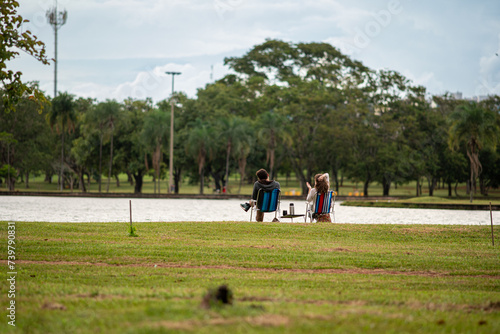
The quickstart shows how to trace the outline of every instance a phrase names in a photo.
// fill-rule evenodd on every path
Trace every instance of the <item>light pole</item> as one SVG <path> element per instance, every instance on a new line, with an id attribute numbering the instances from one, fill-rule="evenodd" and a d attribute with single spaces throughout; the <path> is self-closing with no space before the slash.
<path id="1" fill-rule="evenodd" d="M 182 73 L 180 72 L 173 72 L 169 71 L 171 72 L 164 72 L 167 73 L 165 74 L 172 75 L 172 85 L 171 108 L 171 113 L 170 136 L 170 145 L 169 168 L 169 193 L 173 193 L 175 190 L 175 186 L 173 182 L 173 166 L 174 144 L 174 90 L 174 81 L 175 75 L 179 75 Z"/>
<path id="2" fill-rule="evenodd" d="M 55 6 L 55 7 L 51 9 L 46 12 L 46 16 L 49 21 L 49 24 L 53 27 L 54 31 L 55 39 L 55 47 L 54 70 L 54 99 L 57 95 L 57 66 L 58 62 L 57 58 L 58 32 L 59 28 L 66 23 L 67 19 L 67 12 L 66 10 L 58 12 L 57 7 L 57 0 Z"/>

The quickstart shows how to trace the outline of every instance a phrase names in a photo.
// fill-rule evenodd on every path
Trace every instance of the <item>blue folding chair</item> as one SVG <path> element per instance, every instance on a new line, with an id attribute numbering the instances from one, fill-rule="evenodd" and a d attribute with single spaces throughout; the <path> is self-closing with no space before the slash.
<path id="1" fill-rule="evenodd" d="M 280 189 L 274 189 L 270 191 L 265 191 L 263 188 L 258 191 L 256 202 L 251 208 L 251 212 L 250 221 L 252 221 L 253 212 L 258 210 L 262 212 L 267 213 L 275 212 L 275 218 L 277 218 L 277 214 L 280 210 Z"/>
<path id="2" fill-rule="evenodd" d="M 337 194 L 335 191 L 329 191 L 325 193 L 317 194 L 315 199 L 312 203 L 312 208 L 310 203 L 306 203 L 306 213 L 304 219 L 306 223 L 308 217 L 311 223 L 315 214 L 328 214 L 332 217 L 331 222 L 334 223 L 335 221 L 335 213 L 334 208 L 335 202 L 335 198 Z"/>

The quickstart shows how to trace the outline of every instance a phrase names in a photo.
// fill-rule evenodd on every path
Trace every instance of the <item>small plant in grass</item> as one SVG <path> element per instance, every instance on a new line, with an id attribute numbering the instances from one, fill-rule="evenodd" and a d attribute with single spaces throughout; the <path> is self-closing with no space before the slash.
<path id="1" fill-rule="evenodd" d="M 138 235 L 136 233 L 136 227 L 131 225 L 129 227 L 129 236 L 132 237 L 138 237 Z"/>

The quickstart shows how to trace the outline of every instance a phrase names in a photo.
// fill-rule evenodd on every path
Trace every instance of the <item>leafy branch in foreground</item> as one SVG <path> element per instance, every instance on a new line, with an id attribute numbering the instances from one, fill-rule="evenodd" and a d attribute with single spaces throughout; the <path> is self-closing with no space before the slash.
<path id="1" fill-rule="evenodd" d="M 12 70 L 7 68 L 7 63 L 21 54 L 18 50 L 25 52 L 44 64 L 48 65 L 49 61 L 47 57 L 44 43 L 40 40 L 28 30 L 22 32 L 22 24 L 30 22 L 17 13 L 18 2 L 13 0 L 5 0 L 0 3 L 0 79 L 2 83 L 2 88 L 0 92 L 2 103 L 2 107 L 5 112 L 15 111 L 15 105 L 23 95 L 27 94 L 31 100 L 37 101 L 40 113 L 43 109 L 43 104 L 48 101 L 36 85 L 29 86 L 21 81 L 22 72 Z"/>

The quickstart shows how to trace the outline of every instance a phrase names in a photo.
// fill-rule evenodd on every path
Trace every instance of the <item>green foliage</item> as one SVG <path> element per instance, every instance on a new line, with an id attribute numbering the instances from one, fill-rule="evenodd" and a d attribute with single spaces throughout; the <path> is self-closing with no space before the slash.
<path id="1" fill-rule="evenodd" d="M 0 94 L 2 101 L 2 109 L 6 112 L 15 111 L 17 102 L 23 97 L 28 97 L 37 103 L 40 113 L 43 109 L 44 105 L 47 101 L 43 93 L 35 85 L 28 85 L 21 80 L 22 72 L 13 70 L 8 67 L 8 63 L 19 56 L 19 51 L 25 52 L 44 64 L 49 64 L 46 54 L 44 43 L 40 41 L 28 30 L 22 32 L 22 24 L 30 21 L 24 19 L 16 12 L 19 5 L 18 1 L 10 0 L 3 0 L 0 4 L 0 77 L 2 84 L 0 90 Z"/>
<path id="2" fill-rule="evenodd" d="M 390 70 L 372 70 L 326 43 L 294 43 L 277 40 L 267 40 L 240 57 L 229 58 L 224 61 L 235 72 L 198 90 L 195 99 L 176 93 L 174 112 L 174 178 L 176 193 L 183 184 L 200 184 L 199 193 L 204 193 L 206 180 L 216 192 L 226 185 L 234 193 L 251 186 L 256 169 L 266 168 L 273 178 L 279 175 L 287 179 L 293 173 L 300 183 L 302 194 L 307 192 L 306 184 L 317 172 L 330 172 L 333 186 L 338 190 L 346 179 L 360 185 L 365 196 L 372 193 L 371 187 L 381 185 L 385 196 L 391 195 L 396 187 L 416 183 L 416 196 L 422 195 L 422 184 L 426 181 L 431 196 L 443 181 L 448 185 L 448 194 L 452 197 L 452 186 L 470 179 L 466 162 L 473 156 L 476 166 L 484 166 L 483 174 L 477 168 L 482 194 L 500 185 L 496 180 L 498 134 L 499 121 L 500 97 L 494 96 L 478 104 L 466 104 L 465 107 L 480 112 L 483 126 L 470 126 L 470 122 L 458 117 L 471 113 L 462 111 L 464 102 L 452 99 L 449 94 L 428 99 L 425 88 L 414 84 L 400 73 Z M 53 106 L 47 116 L 48 123 L 60 137 L 59 142 L 38 124 L 39 118 L 27 119 L 36 104 L 26 96 L 19 100 L 16 107 L 24 112 L 17 119 L 4 117 L 5 127 L 0 122 L 0 131 L 9 131 L 21 144 L 17 146 L 12 165 L 21 176 L 28 172 L 44 173 L 49 177 L 57 171 L 67 188 L 79 187 L 82 192 L 97 180 L 101 192 L 101 181 L 107 173 L 107 192 L 110 188 L 113 175 L 120 188 L 118 174 L 126 174 L 136 193 L 142 192 L 144 175 L 154 169 L 155 193 L 165 192 L 164 175 L 169 158 L 171 104 L 167 99 L 154 104 L 151 99 L 97 102 L 90 99 L 75 99 L 71 94 L 62 93 L 51 102 Z M 488 150 L 481 155 L 473 155 L 466 145 L 466 132 L 477 128 L 474 142 Z M 3 146 L 1 160 L 6 164 L 6 151 Z M 229 182 L 239 182 L 238 189 L 228 186 Z"/>

